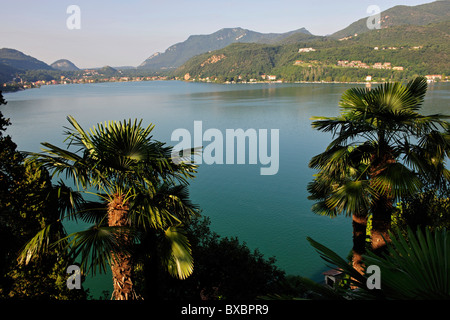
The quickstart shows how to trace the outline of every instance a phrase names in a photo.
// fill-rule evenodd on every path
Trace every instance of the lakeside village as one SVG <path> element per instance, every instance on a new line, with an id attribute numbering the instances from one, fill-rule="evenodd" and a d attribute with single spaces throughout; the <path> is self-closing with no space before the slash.
<path id="1" fill-rule="evenodd" d="M 72 84 L 111 82 L 147 81 L 164 80 L 177 80 L 207 82 L 218 82 L 217 77 L 194 78 L 188 73 L 181 77 L 162 75 L 134 76 L 127 76 L 122 71 L 118 71 L 119 75 L 107 76 L 101 73 L 101 69 L 84 69 L 77 77 L 61 75 L 59 80 L 54 79 L 50 80 L 24 81 L 20 76 L 15 78 L 10 82 L 2 84 L 2 91 L 14 91 L 32 88 L 38 88 L 43 85 Z M 332 67 L 343 68 L 357 68 L 370 70 L 381 69 L 387 70 L 402 71 L 405 69 L 401 66 L 394 66 L 389 62 L 378 62 L 370 65 L 359 60 L 355 61 L 344 60 L 340 60 Z M 277 75 L 270 75 L 262 74 L 259 79 L 254 78 L 245 80 L 241 75 L 236 77 L 239 83 L 280 83 L 291 82 L 281 79 L 277 79 Z M 292 65 L 302 67 L 310 67 L 321 65 L 321 62 L 314 60 L 305 61 L 301 60 L 296 60 Z M 425 75 L 429 83 L 441 81 L 450 81 L 449 76 L 444 77 L 438 74 L 432 75 Z M 311 48 L 299 48 L 298 53 L 314 52 L 317 49 Z M 369 83 L 374 82 L 368 70 L 368 74 L 363 83 Z M 396 47 L 381 48 L 375 47 L 374 50 L 396 50 Z M 296 83 L 309 82 L 326 83 L 331 81 L 295 81 Z M 214 59 L 214 63 L 220 61 L 222 57 L 216 58 L 213 55 L 209 60 Z M 238 83 L 235 81 L 225 81 L 225 83 Z M 352 81 L 348 83 L 362 83 L 357 81 Z"/>
<path id="2" fill-rule="evenodd" d="M 119 82 L 138 81 L 142 81 L 169 80 L 169 76 L 109 76 L 111 77 L 104 76 L 95 69 L 84 69 L 82 74 L 78 77 L 73 77 L 65 76 L 61 75 L 59 80 L 46 80 L 28 81 L 24 81 L 20 76 L 13 79 L 13 81 L 9 82 L 3 84 L 4 91 L 11 91 L 27 89 L 34 88 L 38 88 L 45 85 L 74 84 L 96 83 L 107 82 Z"/>

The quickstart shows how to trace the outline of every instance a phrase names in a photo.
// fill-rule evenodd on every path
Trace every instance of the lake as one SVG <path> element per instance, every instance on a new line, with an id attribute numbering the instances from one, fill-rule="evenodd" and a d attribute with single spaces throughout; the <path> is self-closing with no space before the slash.
<path id="1" fill-rule="evenodd" d="M 308 162 L 315 155 L 323 151 L 331 139 L 331 135 L 312 130 L 310 117 L 315 116 L 335 116 L 339 114 L 338 103 L 343 92 L 357 84 L 227 84 L 195 83 L 176 81 L 150 81 L 113 83 L 60 85 L 3 94 L 8 103 L 1 108 L 4 116 L 11 119 L 12 125 L 6 130 L 21 151 L 40 151 L 40 142 L 47 142 L 64 147 L 64 126 L 68 126 L 67 116 L 72 114 L 85 129 L 107 120 L 143 119 L 143 124 L 155 123 L 154 138 L 175 146 L 178 141 L 171 141 L 171 135 L 177 129 L 184 128 L 194 134 L 194 121 L 201 121 L 204 131 L 210 128 L 217 129 L 225 135 L 227 129 L 279 130 L 279 165 L 277 173 L 272 175 L 260 175 L 261 164 L 201 164 L 195 179 L 191 181 L 190 192 L 192 201 L 201 207 L 204 215 L 210 217 L 212 230 L 223 236 L 236 236 L 252 249 L 258 248 L 267 258 L 274 256 L 278 266 L 289 274 L 300 275 L 318 281 L 322 280 L 322 272 L 327 269 L 324 263 L 306 240 L 307 235 L 328 246 L 344 257 L 348 255 L 352 245 L 351 218 L 340 217 L 333 219 L 312 214 L 306 186 L 313 178 L 314 171 L 308 168 Z M 436 83 L 429 86 L 423 113 L 449 113 L 450 83 Z M 112 290 L 111 278 L 108 274 L 88 280 L 86 284 L 95 297 L 105 290 Z"/>

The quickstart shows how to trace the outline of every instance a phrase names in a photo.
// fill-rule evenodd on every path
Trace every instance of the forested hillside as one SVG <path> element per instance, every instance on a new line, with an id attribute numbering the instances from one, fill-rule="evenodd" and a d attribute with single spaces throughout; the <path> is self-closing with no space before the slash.
<path id="1" fill-rule="evenodd" d="M 196 56 L 190 60 L 176 71 L 176 76 L 181 77 L 203 79 L 207 78 L 219 81 L 238 81 L 261 80 L 263 75 L 274 75 L 277 80 L 294 81 L 364 81 L 369 74 L 373 80 L 391 79 L 396 80 L 409 78 L 415 75 L 439 74 L 444 76 L 450 74 L 450 67 L 448 54 L 450 47 L 450 21 L 423 26 L 411 25 L 403 25 L 369 32 L 343 40 L 338 40 L 326 37 L 294 43 L 284 43 L 276 45 L 248 44 L 237 43 L 222 49 Z"/>

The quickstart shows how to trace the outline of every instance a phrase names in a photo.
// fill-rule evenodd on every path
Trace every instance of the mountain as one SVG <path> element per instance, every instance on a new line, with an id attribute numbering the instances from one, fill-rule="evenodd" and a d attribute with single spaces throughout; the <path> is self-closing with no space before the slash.
<path id="1" fill-rule="evenodd" d="M 192 58 L 176 70 L 175 75 L 180 78 L 191 79 L 218 79 L 219 81 L 260 80 L 263 74 L 275 75 L 277 80 L 298 81 L 363 81 L 367 75 L 372 75 L 373 79 L 381 80 L 387 78 L 398 80 L 409 78 L 415 75 L 440 74 L 450 74 L 449 56 L 450 48 L 450 21 L 435 23 L 423 26 L 415 25 L 403 25 L 377 30 L 373 30 L 342 41 L 327 37 L 320 37 L 316 39 L 295 43 L 280 43 L 272 45 L 249 43 L 235 43 L 221 49 L 196 56 Z M 358 67 L 339 65 L 339 61 L 357 62 Z M 380 65 L 373 67 L 376 63 L 387 64 L 388 68 Z"/>
<path id="2" fill-rule="evenodd" d="M 0 83 L 4 83 L 12 80 L 14 77 L 19 71 L 18 69 L 11 67 L 2 63 L 0 63 Z"/>
<path id="3" fill-rule="evenodd" d="M 450 19 L 450 1 L 436 1 L 421 5 L 413 6 L 397 5 L 380 13 L 380 21 L 381 29 L 402 25 L 425 25 L 431 23 L 436 23 L 448 20 Z M 351 24 L 345 28 L 332 34 L 330 37 L 337 39 L 340 39 L 358 34 L 361 34 L 372 30 L 367 27 L 367 21 L 368 17 L 359 20 Z"/>
<path id="4" fill-rule="evenodd" d="M 51 67 L 57 70 L 64 71 L 76 71 L 80 70 L 77 66 L 70 61 L 66 59 L 61 59 L 54 62 L 50 65 Z"/>
<path id="5" fill-rule="evenodd" d="M 53 70 L 51 66 L 33 57 L 26 55 L 18 50 L 6 48 L 2 48 L 0 51 L 0 63 L 18 70 L 20 71 L 31 70 Z"/>
<path id="6" fill-rule="evenodd" d="M 240 28 L 225 28 L 211 34 L 205 35 L 193 35 L 183 42 L 178 43 L 171 46 L 163 53 L 157 52 L 145 60 L 138 68 L 156 70 L 175 68 L 180 66 L 185 62 L 196 55 L 215 50 L 221 49 L 233 43 L 239 42 L 248 43 L 275 43 L 293 35 L 299 33 L 303 35 L 312 36 L 305 28 L 303 28 L 285 33 L 270 33 L 266 34 Z"/>

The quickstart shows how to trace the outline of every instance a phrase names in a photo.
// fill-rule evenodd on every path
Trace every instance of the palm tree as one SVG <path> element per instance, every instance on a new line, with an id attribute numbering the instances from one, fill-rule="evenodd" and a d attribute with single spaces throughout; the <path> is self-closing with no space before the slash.
<path id="1" fill-rule="evenodd" d="M 137 299 L 133 279 L 133 271 L 136 262 L 133 258 L 133 250 L 152 229 L 162 230 L 168 245 L 164 246 L 169 252 L 164 261 L 169 272 L 179 278 L 185 278 L 192 273 L 193 263 L 188 240 L 182 230 L 182 225 L 198 213 L 197 207 L 188 200 L 187 186 L 188 180 L 194 177 L 195 166 L 187 162 L 174 163 L 171 158 L 171 148 L 158 141 L 152 139 L 151 133 L 154 126 L 141 127 L 142 121 L 109 122 L 104 124 L 99 124 L 88 132 L 84 130 L 73 117 L 69 116 L 68 120 L 73 127 L 66 131 L 68 146 L 67 150 L 48 143 L 41 143 L 45 148 L 42 153 L 32 154 L 32 159 L 49 170 L 54 175 L 66 174 L 66 178 L 72 178 L 78 188 L 98 196 L 101 202 L 87 202 L 70 215 L 80 217 L 95 224 L 86 230 L 73 233 L 67 239 L 73 256 L 81 256 L 81 268 L 95 274 L 96 270 L 105 271 L 108 264 L 111 268 L 114 288 L 112 298 L 119 300 Z M 35 236 L 22 253 L 22 258 L 36 252 L 41 242 Z M 68 150 L 71 146 L 77 148 L 74 152 Z"/>
<path id="2" fill-rule="evenodd" d="M 368 213 L 370 209 L 370 188 L 368 188 L 366 171 L 367 171 L 368 162 L 363 157 L 364 153 L 360 151 L 366 147 L 364 145 L 356 148 L 348 146 L 336 146 L 312 158 L 310 162 L 310 167 L 320 169 L 319 173 L 315 175 L 314 181 L 309 183 L 307 188 L 311 195 L 307 198 L 316 201 L 311 210 L 317 214 L 332 217 L 336 217 L 338 214 L 343 213 L 352 217 L 353 237 L 352 259 L 354 268 L 362 272 L 363 268 L 362 261 L 362 256 L 365 252 L 367 234 L 366 233 L 367 227 Z"/>
<path id="3" fill-rule="evenodd" d="M 320 170 L 308 188 L 313 200 L 319 200 L 315 210 L 331 216 L 342 213 L 352 216 L 363 223 L 366 217 L 372 216 L 371 244 L 373 252 L 381 252 L 389 240 L 390 223 L 393 206 L 395 200 L 418 191 L 421 185 L 420 177 L 437 184 L 450 179 L 450 173 L 445 167 L 446 158 L 450 155 L 450 124 L 443 120 L 449 117 L 439 114 L 425 116 L 419 113 L 427 88 L 426 78 L 418 77 L 404 85 L 400 83 L 385 83 L 372 90 L 368 88 L 353 88 L 346 91 L 340 100 L 341 115 L 337 117 L 315 117 L 312 126 L 317 130 L 333 133 L 333 140 L 324 152 L 310 160 L 310 167 Z"/>

